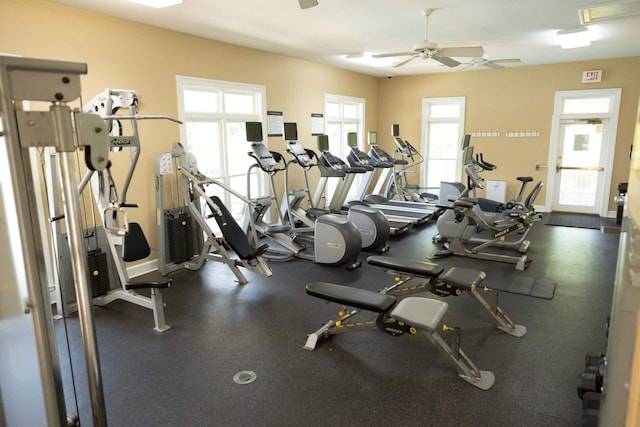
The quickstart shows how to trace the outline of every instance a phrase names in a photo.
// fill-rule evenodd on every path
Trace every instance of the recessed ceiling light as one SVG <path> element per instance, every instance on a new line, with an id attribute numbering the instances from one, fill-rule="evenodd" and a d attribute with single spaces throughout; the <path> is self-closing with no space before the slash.
<path id="1" fill-rule="evenodd" d="M 182 3 L 182 0 L 129 0 L 132 2 L 155 8 L 163 8 L 180 4 Z"/>
<path id="2" fill-rule="evenodd" d="M 390 60 L 384 59 L 373 58 L 372 56 L 365 54 L 354 54 L 352 55 L 346 55 L 345 58 L 351 61 L 365 65 L 384 67 L 394 65 Z"/>
<path id="3" fill-rule="evenodd" d="M 557 34 L 558 38 L 561 48 L 566 49 L 576 48 L 590 46 L 591 44 L 591 39 L 588 31 L 588 27 L 581 27 L 576 29 L 562 30 L 558 31 Z"/>

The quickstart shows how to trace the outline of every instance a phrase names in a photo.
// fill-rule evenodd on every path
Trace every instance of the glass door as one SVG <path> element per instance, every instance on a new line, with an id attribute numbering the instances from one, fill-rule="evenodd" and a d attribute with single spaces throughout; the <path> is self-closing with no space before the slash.
<path id="1" fill-rule="evenodd" d="M 561 122 L 558 161 L 556 165 L 557 179 L 556 199 L 554 205 L 554 210 L 570 212 L 597 214 L 599 209 L 599 202 L 603 186 L 604 175 L 603 142 L 603 130 L 604 124 L 602 120 L 566 120 Z"/>
<path id="2" fill-rule="evenodd" d="M 621 88 L 556 92 L 554 111 L 552 122 L 547 181 L 545 185 L 548 189 L 545 202 L 546 207 L 553 211 L 573 213 L 594 214 L 604 217 L 609 215 L 608 209 L 620 103 Z"/>

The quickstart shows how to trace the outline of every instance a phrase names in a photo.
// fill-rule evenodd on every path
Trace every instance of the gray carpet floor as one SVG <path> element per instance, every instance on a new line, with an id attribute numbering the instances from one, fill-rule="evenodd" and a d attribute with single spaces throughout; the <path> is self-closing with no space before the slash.
<path id="1" fill-rule="evenodd" d="M 313 353 L 302 349 L 307 335 L 335 316 L 340 307 L 306 295 L 303 287 L 309 281 L 328 281 L 377 291 L 393 282 L 393 276 L 370 264 L 351 272 L 339 267 L 328 267 L 301 260 L 272 264 L 273 276 L 269 278 L 247 273 L 250 283 L 239 287 L 226 266 L 210 262 L 197 272 L 181 271 L 173 274 L 174 285 L 163 293 L 170 331 L 154 333 L 151 311 L 121 301 L 94 310 L 109 425 L 114 426 L 316 426 L 536 426 L 580 426 L 582 403 L 576 393 L 576 378 L 584 369 L 584 353 L 606 350 L 605 324 L 611 303 L 619 236 L 585 228 L 545 227 L 542 221 L 530 233 L 531 246 L 527 254 L 533 261 L 525 272 L 516 271 L 513 265 L 455 257 L 442 259 L 442 263 L 483 269 L 490 278 L 515 281 L 524 276 L 558 283 L 551 300 L 504 292 L 500 294 L 500 306 L 517 323 L 527 326 L 528 333 L 519 339 L 500 332 L 469 296 L 443 298 L 450 306 L 442 322 L 462 328 L 462 347 L 480 369 L 493 371 L 496 385 L 484 392 L 459 379 L 453 368 L 423 335 L 406 335 L 395 338 L 378 331 L 341 334 L 321 343 Z M 72 316 L 56 323 L 69 414 L 78 410 L 83 427 L 92 425 L 78 321 Z M 421 259 L 436 249 L 430 238 L 437 232 L 433 223 L 392 239 L 389 255 Z M 232 381 L 235 374 L 246 369 L 255 372 L 258 379 L 242 386 Z M 70 374 L 73 363 L 77 409 Z M 67 338 L 71 351 L 67 355 Z"/>

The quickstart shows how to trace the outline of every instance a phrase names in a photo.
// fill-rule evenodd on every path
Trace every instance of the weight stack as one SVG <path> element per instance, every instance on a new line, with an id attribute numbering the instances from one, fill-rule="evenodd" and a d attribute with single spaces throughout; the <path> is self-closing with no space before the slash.
<path id="1" fill-rule="evenodd" d="M 93 298 L 106 294 L 110 289 L 107 259 L 107 254 L 102 252 L 101 249 L 89 250 L 87 257 L 89 270 L 89 280 L 91 285 L 92 295 Z"/>
<path id="2" fill-rule="evenodd" d="M 169 261 L 178 264 L 189 260 L 194 255 L 193 250 L 194 245 L 192 219 L 190 215 L 186 214 L 182 214 L 177 216 L 167 216 L 168 243 L 169 255 Z"/>

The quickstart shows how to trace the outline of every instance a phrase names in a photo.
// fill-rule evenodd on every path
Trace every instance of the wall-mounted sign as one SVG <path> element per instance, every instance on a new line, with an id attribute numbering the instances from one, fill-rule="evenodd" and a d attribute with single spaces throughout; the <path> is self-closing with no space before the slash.
<path id="1" fill-rule="evenodd" d="M 582 83 L 596 83 L 601 82 L 602 78 L 602 70 L 591 70 L 587 71 L 584 71 L 582 75 Z"/>
<path id="2" fill-rule="evenodd" d="M 267 111 L 267 133 L 269 137 L 279 136 L 283 136 L 283 113 L 279 111 Z"/>
<path id="3" fill-rule="evenodd" d="M 321 135 L 324 133 L 324 118 L 323 114 L 317 113 L 312 113 L 311 116 L 311 126 L 312 136 Z"/>

